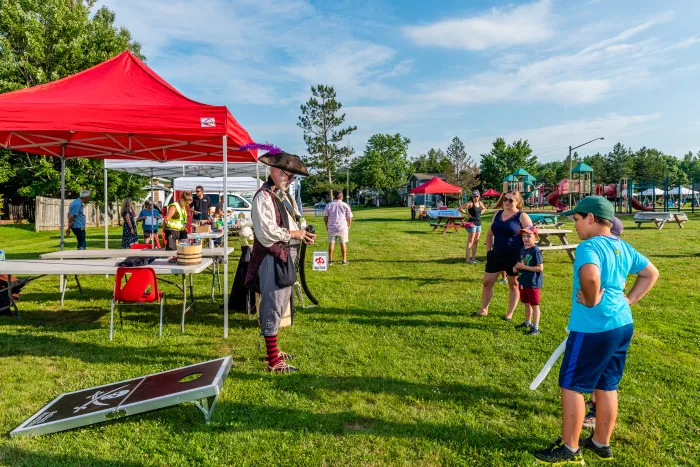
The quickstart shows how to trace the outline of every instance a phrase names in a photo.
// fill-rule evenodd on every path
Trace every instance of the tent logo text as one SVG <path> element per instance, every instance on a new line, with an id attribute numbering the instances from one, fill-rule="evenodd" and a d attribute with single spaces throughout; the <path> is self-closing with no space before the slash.
<path id="1" fill-rule="evenodd" d="M 216 126 L 215 122 L 215 118 L 200 118 L 200 121 L 201 127 L 207 128 L 205 127 L 214 127 Z"/>

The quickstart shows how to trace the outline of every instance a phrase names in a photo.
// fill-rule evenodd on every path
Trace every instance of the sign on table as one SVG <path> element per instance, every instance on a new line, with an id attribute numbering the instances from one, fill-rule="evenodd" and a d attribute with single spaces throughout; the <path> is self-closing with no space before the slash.
<path id="1" fill-rule="evenodd" d="M 328 253 L 325 251 L 315 251 L 313 254 L 312 270 L 317 271 L 327 271 L 328 267 Z"/>

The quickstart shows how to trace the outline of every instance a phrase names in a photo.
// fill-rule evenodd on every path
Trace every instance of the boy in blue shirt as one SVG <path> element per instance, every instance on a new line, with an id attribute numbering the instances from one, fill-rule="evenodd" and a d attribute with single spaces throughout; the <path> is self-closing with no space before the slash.
<path id="1" fill-rule="evenodd" d="M 524 247 L 521 251 L 521 260 L 514 266 L 513 271 L 519 273 L 518 278 L 520 297 L 521 302 L 525 305 L 525 320 L 522 324 L 515 326 L 518 329 L 525 329 L 527 335 L 539 335 L 540 305 L 540 290 L 543 285 L 543 260 L 541 250 L 535 245 L 539 237 L 538 229 L 535 226 L 531 225 L 520 230 L 519 233 L 523 240 Z"/>
<path id="2" fill-rule="evenodd" d="M 150 200 L 146 200 L 137 220 L 138 221 L 143 221 L 144 242 L 149 244 L 152 235 L 158 236 L 158 219 L 162 218 L 160 213 Z"/>
<path id="3" fill-rule="evenodd" d="M 615 212 L 612 204 L 603 197 L 591 196 L 583 199 L 572 209 L 562 214 L 573 217 L 575 229 L 582 242 L 577 248 L 573 279 L 572 306 L 568 327 L 570 331 L 559 376 L 563 412 L 562 437 L 550 447 L 533 453 L 538 462 L 558 465 L 573 464 L 585 465 L 579 443 L 603 459 L 613 459 L 609 443 L 617 415 L 617 389 L 623 373 L 628 349 L 633 333 L 633 322 L 630 306 L 646 295 L 658 279 L 659 273 L 652 263 L 627 243 L 610 234 Z M 595 430 L 589 438 L 579 440 L 585 409 L 583 394 L 595 392 L 597 415 Z M 626 296 L 623 288 L 629 273 L 638 275 L 635 282 Z"/>

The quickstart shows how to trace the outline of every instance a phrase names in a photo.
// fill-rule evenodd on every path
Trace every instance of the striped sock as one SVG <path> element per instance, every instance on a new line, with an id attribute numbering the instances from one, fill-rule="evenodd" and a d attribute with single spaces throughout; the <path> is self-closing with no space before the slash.
<path id="1" fill-rule="evenodd" d="M 264 336 L 265 341 L 266 345 L 267 355 L 266 359 L 269 366 L 275 366 L 280 361 L 279 352 L 277 345 L 277 333 L 272 336 Z"/>

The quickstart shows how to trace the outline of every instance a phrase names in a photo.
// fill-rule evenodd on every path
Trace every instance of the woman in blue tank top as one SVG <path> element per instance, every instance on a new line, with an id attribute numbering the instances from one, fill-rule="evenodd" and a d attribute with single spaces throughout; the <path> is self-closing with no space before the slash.
<path id="1" fill-rule="evenodd" d="M 502 270 L 507 273 L 509 289 L 508 310 L 504 318 L 507 322 L 511 320 L 519 299 L 519 292 L 517 280 L 517 272 L 513 272 L 513 268 L 520 259 L 520 255 L 523 243 L 518 230 L 533 224 L 530 217 L 520 210 L 524 207 L 524 201 L 518 191 L 510 191 L 503 194 L 496 205 L 495 209 L 502 208 L 494 216 L 491 226 L 487 233 L 486 238 L 487 259 L 483 281 L 482 294 L 482 303 L 480 311 L 472 314 L 478 316 L 486 316 L 488 312 L 488 307 L 493 294 L 493 287 Z"/>

